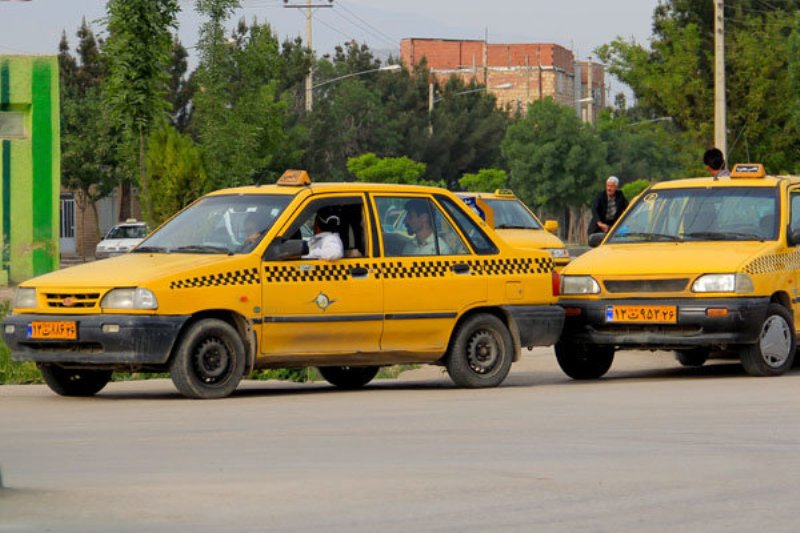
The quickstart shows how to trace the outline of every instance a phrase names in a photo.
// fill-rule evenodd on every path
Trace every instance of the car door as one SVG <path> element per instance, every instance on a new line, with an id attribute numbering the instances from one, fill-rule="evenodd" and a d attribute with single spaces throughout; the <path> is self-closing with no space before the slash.
<path id="1" fill-rule="evenodd" d="M 361 353 L 373 353 L 378 351 L 383 320 L 382 307 L 383 303 L 381 281 L 372 267 L 370 245 L 371 239 L 365 237 L 371 230 L 369 221 L 365 216 L 365 200 L 363 195 L 345 195 L 328 194 L 313 196 L 298 210 L 298 214 L 279 231 L 277 239 L 310 238 L 315 217 L 320 210 L 335 206 L 340 219 L 339 230 L 347 257 L 330 261 L 322 259 L 298 259 L 266 260 L 262 263 L 263 289 L 261 355 L 283 355 Z"/>
<path id="2" fill-rule="evenodd" d="M 487 297 L 487 283 L 475 264 L 475 255 L 448 215 L 432 196 L 426 195 L 375 194 L 371 199 L 379 222 L 381 255 L 378 265 L 383 284 L 385 320 L 380 350 L 393 352 L 440 353 L 445 349 L 456 321 L 464 310 L 484 302 Z M 412 205 L 422 209 L 421 213 L 413 212 Z M 425 217 L 424 228 L 418 217 Z"/>

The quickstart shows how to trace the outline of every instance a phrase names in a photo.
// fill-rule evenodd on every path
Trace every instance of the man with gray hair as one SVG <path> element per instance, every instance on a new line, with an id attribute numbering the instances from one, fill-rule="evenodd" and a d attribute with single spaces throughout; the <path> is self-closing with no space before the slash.
<path id="1" fill-rule="evenodd" d="M 593 217 L 589 229 L 588 234 L 599 233 L 607 233 L 626 208 L 629 203 L 619 188 L 619 179 L 615 176 L 610 176 L 606 181 L 605 190 L 600 192 L 595 199 L 592 206 L 592 213 Z"/>

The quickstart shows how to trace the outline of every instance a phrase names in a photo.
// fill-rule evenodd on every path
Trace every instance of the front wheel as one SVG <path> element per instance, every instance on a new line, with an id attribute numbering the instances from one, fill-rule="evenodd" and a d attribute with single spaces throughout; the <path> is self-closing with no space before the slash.
<path id="1" fill-rule="evenodd" d="M 361 388 L 372 380 L 379 371 L 379 367 L 375 366 L 359 367 L 343 366 L 341 367 L 319 367 L 318 369 L 323 378 L 331 384 L 339 388 L 351 390 Z"/>
<path id="2" fill-rule="evenodd" d="M 52 391 L 63 396 L 86 397 L 92 396 L 104 388 L 111 378 L 112 371 L 106 370 L 70 369 L 54 364 L 39 364 L 38 366 L 45 382 Z"/>
<path id="3" fill-rule="evenodd" d="M 562 340 L 555 344 L 555 352 L 559 366 L 569 377 L 578 380 L 588 380 L 600 378 L 609 370 L 613 362 L 615 351 L 613 346 L 595 345 L 571 342 Z"/>
<path id="4" fill-rule="evenodd" d="M 198 399 L 210 399 L 226 397 L 235 390 L 244 374 L 246 353 L 243 341 L 235 328 L 226 322 L 216 319 L 205 319 L 192 324 L 183 336 L 170 364 L 171 377 L 178 391 L 186 397 Z"/>
<path id="5" fill-rule="evenodd" d="M 769 307 L 765 318 L 762 324 L 758 340 L 755 344 L 744 346 L 740 354 L 740 358 L 745 371 L 752 376 L 774 376 L 783 374 L 792 367 L 795 355 L 795 334 L 792 315 L 787 309 L 778 304 L 772 303 Z"/>
<path id="6" fill-rule="evenodd" d="M 513 358 L 514 345 L 509 330 L 499 318 L 489 314 L 477 314 L 467 319 L 459 325 L 446 358 L 446 366 L 448 373 L 455 384 L 460 387 L 471 388 L 495 387 L 501 383 L 509 373 Z"/>

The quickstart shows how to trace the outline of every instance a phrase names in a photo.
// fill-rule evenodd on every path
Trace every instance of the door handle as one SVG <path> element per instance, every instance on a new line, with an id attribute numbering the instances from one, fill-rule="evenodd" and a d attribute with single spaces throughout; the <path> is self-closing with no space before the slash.
<path id="1" fill-rule="evenodd" d="M 368 276 L 368 269 L 363 267 L 355 267 L 350 270 L 351 277 L 356 278 L 364 278 Z"/>
<path id="2" fill-rule="evenodd" d="M 469 265 L 463 263 L 459 263 L 452 266 L 452 270 L 457 274 L 466 274 L 470 272 L 470 269 Z"/>

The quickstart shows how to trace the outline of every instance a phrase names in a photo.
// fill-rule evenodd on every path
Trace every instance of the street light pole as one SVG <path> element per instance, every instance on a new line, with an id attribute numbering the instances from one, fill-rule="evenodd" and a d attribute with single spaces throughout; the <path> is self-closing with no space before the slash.
<path id="1" fill-rule="evenodd" d="M 333 0 L 328 0 L 328 4 L 313 4 L 311 0 L 307 0 L 304 5 L 300 4 L 294 5 L 289 3 L 289 0 L 284 0 L 284 8 L 305 8 L 306 12 L 306 40 L 307 48 L 312 52 L 312 61 L 305 82 L 305 110 L 310 113 L 313 109 L 313 58 L 312 35 L 312 8 L 328 8 L 332 7 Z"/>
<path id="2" fill-rule="evenodd" d="M 724 0 L 714 0 L 714 26 L 715 60 L 714 105 L 714 133 L 715 145 L 723 154 L 727 162 L 728 158 L 726 132 L 725 59 L 725 51 L 724 38 L 725 34 L 724 23 Z"/>
<path id="3" fill-rule="evenodd" d="M 323 86 L 348 78 L 376 72 L 396 72 L 402 69 L 401 65 L 397 64 L 393 64 L 389 65 L 385 65 L 375 69 L 373 69 L 351 73 L 326 80 L 312 86 L 312 89 L 316 89 Z"/>

